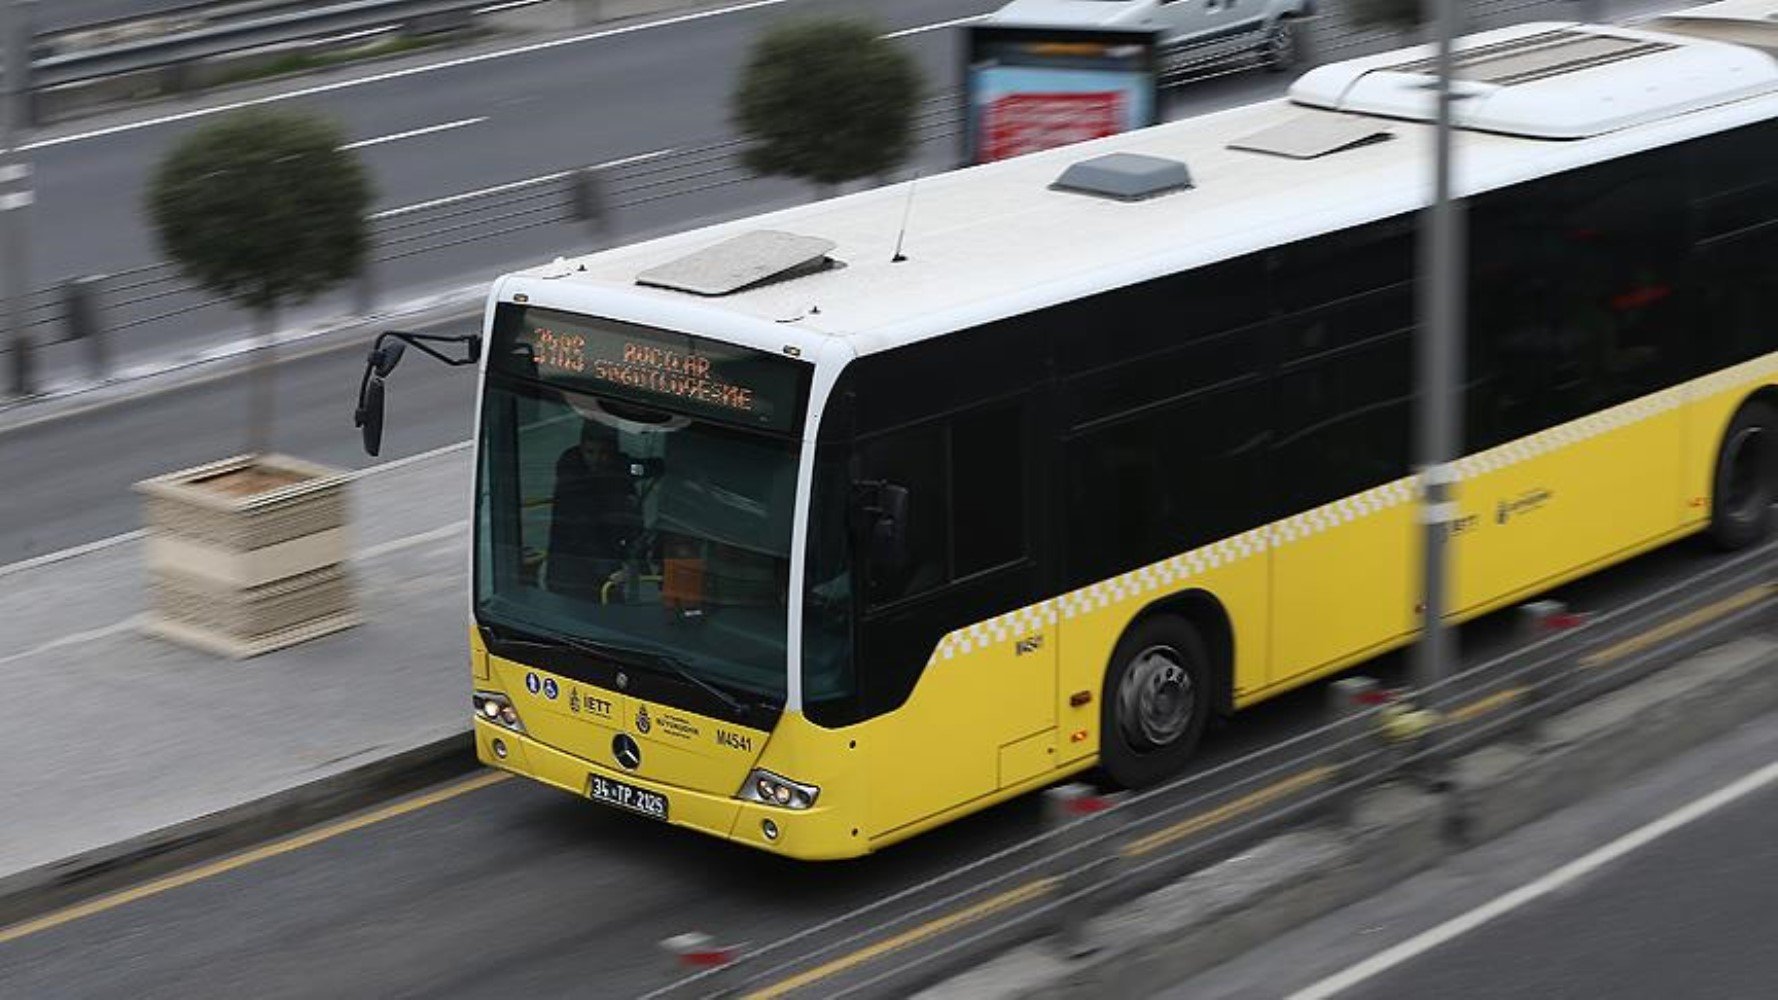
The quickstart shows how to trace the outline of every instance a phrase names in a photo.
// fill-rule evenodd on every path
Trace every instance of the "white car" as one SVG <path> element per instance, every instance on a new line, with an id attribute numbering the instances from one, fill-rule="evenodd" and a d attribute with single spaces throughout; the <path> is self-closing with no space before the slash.
<path id="1" fill-rule="evenodd" d="M 1146 29 L 1160 32 L 1160 68 L 1163 79 L 1176 77 L 1234 55 L 1253 52 L 1268 69 L 1283 70 L 1295 64 L 1298 54 L 1298 18 L 1314 14 L 1315 0 L 1013 0 L 987 18 L 986 23 L 1011 26 Z"/>

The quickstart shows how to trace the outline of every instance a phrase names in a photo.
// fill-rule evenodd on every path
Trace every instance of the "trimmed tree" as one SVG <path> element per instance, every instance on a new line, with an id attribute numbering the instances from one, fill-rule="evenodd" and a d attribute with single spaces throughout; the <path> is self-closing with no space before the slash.
<path id="1" fill-rule="evenodd" d="M 815 184 L 823 192 L 844 182 L 885 173 L 905 159 L 912 149 L 912 114 L 922 92 L 918 73 L 910 58 L 866 22 L 832 17 L 787 23 L 774 28 L 755 44 L 732 105 L 734 121 L 749 143 L 742 160 L 755 173 L 799 178 Z"/>
<path id="2" fill-rule="evenodd" d="M 267 451 L 272 420 L 271 352 L 279 307 L 305 301 L 361 272 L 369 241 L 366 216 L 373 193 L 355 156 L 342 150 L 343 136 L 329 121 L 302 113 L 252 109 L 225 118 L 186 137 L 159 164 L 148 190 L 148 209 L 163 250 L 190 280 L 252 312 L 259 342 L 252 367 L 248 451 L 256 456 Z"/>

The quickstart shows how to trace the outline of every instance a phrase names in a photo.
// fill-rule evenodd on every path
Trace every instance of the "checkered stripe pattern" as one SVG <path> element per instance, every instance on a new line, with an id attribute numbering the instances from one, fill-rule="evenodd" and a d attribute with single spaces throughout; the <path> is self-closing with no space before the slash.
<path id="1" fill-rule="evenodd" d="M 1062 618 L 1069 619 L 1145 596 L 1222 566 L 1241 561 L 1264 552 L 1270 547 L 1270 526 L 1264 526 L 1063 595 L 1057 600 Z"/>
<path id="2" fill-rule="evenodd" d="M 1019 609 L 986 621 L 968 626 L 943 637 L 935 654 L 936 658 L 948 659 L 997 644 L 1013 642 L 1043 631 L 1057 621 L 1056 600 L 1047 600 L 1040 603 Z"/>
<path id="3" fill-rule="evenodd" d="M 1459 460 L 1455 465 L 1458 479 L 1470 479 L 1507 468 L 1588 440 L 1608 432 L 1624 428 L 1675 409 L 1689 396 L 1682 387 L 1663 391 L 1497 447 Z"/>
<path id="4" fill-rule="evenodd" d="M 1778 371 L 1778 355 L 1768 355 L 1632 401 L 1459 460 L 1455 465 L 1459 479 L 1467 479 L 1497 471 L 1669 412 L 1688 402 L 1706 398 L 1727 391 L 1743 389 L 1751 383 L 1770 380 Z"/>
<path id="5" fill-rule="evenodd" d="M 1417 500 L 1419 492 L 1417 477 L 1406 477 L 1206 546 L 948 634 L 941 641 L 936 655 L 946 659 L 997 643 L 1015 641 L 1056 623 L 1174 589 L 1182 582 L 1216 569 Z M 1669 412 L 1686 402 L 1778 377 L 1778 353 L 1750 361 L 1459 460 L 1454 466 L 1459 479 L 1474 479 Z"/>

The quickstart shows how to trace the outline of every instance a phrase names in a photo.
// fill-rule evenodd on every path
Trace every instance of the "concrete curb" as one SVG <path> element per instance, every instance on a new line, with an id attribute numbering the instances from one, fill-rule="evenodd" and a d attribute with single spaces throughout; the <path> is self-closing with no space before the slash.
<path id="1" fill-rule="evenodd" d="M 467 773 L 478 767 L 471 732 L 467 730 L 236 806 L 0 879 L 0 927 L 10 926 L 52 910 L 141 883 L 148 879 L 226 855 Z"/>
<path id="2" fill-rule="evenodd" d="M 1361 796 L 1349 826 L 1322 825 L 1285 833 L 1220 864 L 1191 875 L 1089 922 L 1084 936 L 1098 950 L 1072 962 L 1048 939 L 1027 943 L 917 994 L 924 998 L 1087 998 L 1152 995 L 1261 944 L 1292 928 L 1366 897 L 1475 844 L 1524 825 L 1587 794 L 1778 707 L 1778 641 L 1743 637 L 1551 718 L 1536 741 L 1491 743 L 1452 762 L 1452 800 L 1394 783 Z M 1461 840 L 1452 838 L 1452 801 L 1460 804 Z"/>

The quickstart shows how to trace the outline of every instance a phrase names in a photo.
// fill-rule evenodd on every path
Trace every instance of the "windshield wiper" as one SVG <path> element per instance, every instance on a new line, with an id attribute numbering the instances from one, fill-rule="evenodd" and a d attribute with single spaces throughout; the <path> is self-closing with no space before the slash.
<path id="1" fill-rule="evenodd" d="M 507 644 L 522 645 L 540 649 L 550 649 L 563 646 L 588 655 L 604 658 L 633 669 L 651 670 L 661 666 L 684 680 L 700 688 L 722 702 L 739 717 L 747 717 L 752 706 L 719 687 L 700 677 L 681 660 L 664 652 L 627 650 L 609 646 L 585 638 L 552 631 L 534 630 L 540 639 L 520 638 L 508 630 L 485 625 L 492 632 L 507 631 L 500 641 Z"/>

